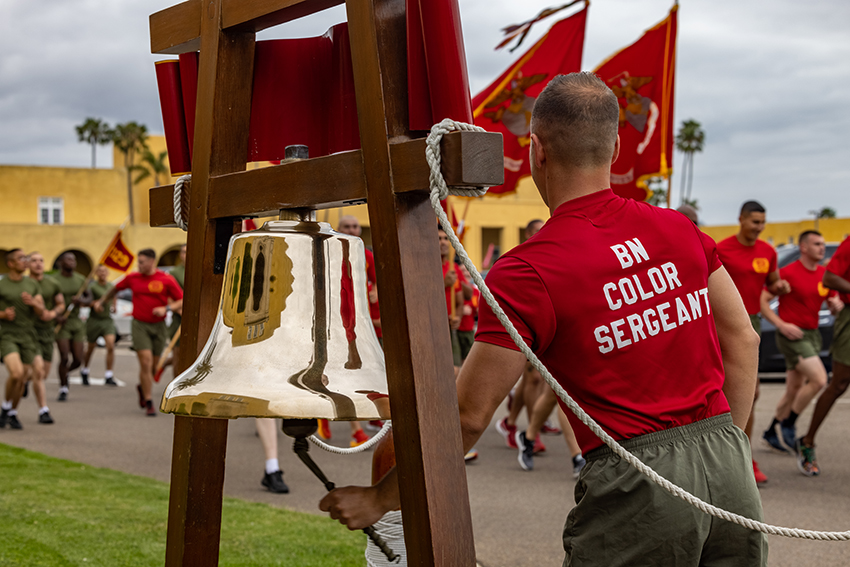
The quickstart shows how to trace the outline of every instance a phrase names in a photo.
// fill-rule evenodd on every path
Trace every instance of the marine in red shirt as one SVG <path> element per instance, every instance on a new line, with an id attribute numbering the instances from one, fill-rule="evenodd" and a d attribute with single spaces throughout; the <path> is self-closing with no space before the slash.
<path id="1" fill-rule="evenodd" d="M 166 332 L 165 319 L 168 309 L 180 313 L 183 302 L 183 291 L 177 281 L 171 276 L 156 269 L 156 252 L 151 249 L 142 249 L 137 255 L 138 271 L 129 274 L 99 299 L 92 303 L 92 309 L 99 312 L 108 306 L 118 291 L 129 288 L 132 292 L 133 310 L 132 334 L 133 346 L 138 358 L 140 367 L 138 391 L 140 407 L 146 410 L 147 416 L 156 416 L 156 411 L 152 402 L 153 370 L 158 363 L 166 342 Z"/>
<path id="2" fill-rule="evenodd" d="M 838 291 L 843 306 L 836 316 L 833 329 L 833 338 L 830 350 L 832 357 L 832 378 L 827 386 L 819 396 L 814 409 L 808 432 L 800 439 L 799 452 L 804 456 L 810 452 L 814 461 L 815 435 L 835 402 L 847 389 L 850 384 L 850 306 L 850 238 L 846 238 L 838 248 L 826 267 L 822 280 L 825 287 Z"/>
<path id="3" fill-rule="evenodd" d="M 612 91 L 591 72 L 556 76 L 539 95 L 532 112 L 530 158 L 532 176 L 553 217 L 536 237 L 502 257 L 488 274 L 490 287 L 524 338 L 583 407 L 630 450 L 655 470 L 720 507 L 760 520 L 761 506 L 751 469 L 748 440 L 741 430 L 751 410 L 759 344 L 732 281 L 717 259 L 714 243 L 681 214 L 618 198 L 609 190 L 610 168 L 619 151 L 619 103 Z M 750 565 L 766 564 L 767 539 L 761 534 L 706 518 L 702 513 L 660 493 L 660 489 L 605 448 L 589 452 L 564 531 L 565 565 L 699 564 L 713 556 L 746 556 Z M 524 368 L 526 359 L 482 304 L 476 341 L 457 379 L 463 449 L 471 448 Z M 347 487 L 330 492 L 319 505 L 352 529 L 365 527 L 399 504 L 397 473 L 392 471 L 373 487 Z M 586 430 L 575 429 L 583 450 L 599 446 Z"/>
<path id="4" fill-rule="evenodd" d="M 767 286 L 771 293 L 779 295 L 789 292 L 788 284 L 780 279 L 777 267 L 777 254 L 772 246 L 758 238 L 764 229 L 766 222 L 766 212 L 763 206 L 756 201 L 747 201 L 742 205 L 739 216 L 739 230 L 737 234 L 721 241 L 717 245 L 718 254 L 726 269 L 736 286 L 749 316 L 753 328 L 761 336 L 760 298 L 762 290 Z M 752 441 L 752 435 L 755 403 L 759 396 L 759 388 L 757 380 L 752 410 L 744 431 Z M 754 476 L 759 484 L 767 482 L 767 477 L 759 468 L 753 459 Z"/>
<path id="5" fill-rule="evenodd" d="M 766 442 L 776 450 L 797 453 L 796 419 L 827 383 L 827 373 L 819 354 L 822 346 L 822 337 L 818 328 L 819 312 L 825 299 L 836 313 L 843 307 L 836 292 L 825 287 L 822 281 L 826 270 L 820 263 L 825 253 L 825 240 L 818 231 L 805 231 L 799 236 L 800 259 L 780 270 L 780 276 L 789 283 L 791 291 L 779 299 L 778 315 L 772 311 L 769 304 L 774 296 L 766 290 L 761 295 L 761 313 L 777 328 L 776 343 L 786 360 L 786 389 L 777 406 L 773 421 L 763 435 Z M 813 448 L 798 454 L 798 464 L 801 471 L 808 476 L 816 476 L 819 472 Z M 776 432 L 777 424 L 780 430 L 783 447 Z"/>

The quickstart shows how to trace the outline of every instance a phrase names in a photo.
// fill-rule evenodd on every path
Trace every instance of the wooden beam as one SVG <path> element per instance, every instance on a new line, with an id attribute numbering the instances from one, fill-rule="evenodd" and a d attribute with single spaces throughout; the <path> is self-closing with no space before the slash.
<path id="1" fill-rule="evenodd" d="M 389 389 L 399 481 L 409 566 L 473 567 L 476 563 L 458 414 L 458 405 L 452 365 L 450 334 L 442 284 L 435 218 L 425 192 L 397 193 L 390 140 L 409 138 L 406 98 L 405 0 L 346 0 L 351 41 L 358 115 L 379 290 L 382 309 Z"/>
<path id="2" fill-rule="evenodd" d="M 280 208 L 306 208 L 321 209 L 341 206 L 366 200 L 366 190 L 361 149 L 348 152 L 270 167 L 211 177 L 208 216 L 214 218 L 241 216 L 267 216 L 275 214 Z M 445 136 L 441 144 L 442 172 L 449 186 L 496 186 L 504 182 L 501 133 L 455 132 Z M 394 193 L 424 192 L 430 189 L 429 171 L 425 158 L 425 139 L 417 139 L 390 145 Z M 173 226 L 173 185 L 150 189 L 150 226 Z"/>
<path id="3" fill-rule="evenodd" d="M 195 360 L 211 330 L 216 316 L 223 276 L 214 267 L 218 250 L 236 230 L 236 223 L 226 219 L 209 219 L 207 213 L 211 176 L 245 170 L 249 129 L 255 38 L 253 32 L 223 32 L 220 27 L 222 0 L 210 0 L 205 10 L 199 16 L 201 41 L 193 164 L 193 181 L 191 187 L 181 347 L 177 370 L 182 371 Z M 196 418 L 175 419 L 167 540 L 166 565 L 170 567 L 213 567 L 218 565 L 218 556 L 227 432 L 227 421 Z"/>
<path id="4" fill-rule="evenodd" d="M 241 0 L 222 0 L 221 13 L 221 29 L 240 28 L 240 31 L 259 31 L 318 12 L 343 3 L 345 0 L 256 0 L 252 2 Z M 201 0 L 188 0 L 150 16 L 151 52 L 157 54 L 176 54 L 197 51 L 200 45 L 200 25 L 202 4 Z"/>

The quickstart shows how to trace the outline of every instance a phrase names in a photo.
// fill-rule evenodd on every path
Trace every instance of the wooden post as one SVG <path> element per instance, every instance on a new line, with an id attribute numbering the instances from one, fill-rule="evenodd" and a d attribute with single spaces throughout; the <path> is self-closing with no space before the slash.
<path id="1" fill-rule="evenodd" d="M 401 493 L 409 566 L 474 566 L 475 559 L 447 319 L 445 309 L 435 217 L 428 200 L 428 168 L 424 156 L 424 140 L 413 139 L 407 125 L 405 0 L 188 0 L 151 16 L 151 46 L 154 53 L 181 53 L 201 49 L 189 209 L 188 255 L 179 370 L 187 368 L 198 356 L 216 318 L 228 239 L 237 230 L 237 217 L 263 214 L 282 208 L 326 208 L 367 198 L 376 254 L 378 287 L 389 292 L 381 297 L 391 404 L 394 424 Z M 362 149 L 263 169 L 245 171 L 249 129 L 255 32 L 346 1 Z M 218 564 L 227 420 L 177 417 L 175 423 L 166 566 L 209 566 Z M 503 183 L 502 139 L 497 133 L 463 132 L 445 136 L 442 146 L 444 176 L 450 186 L 491 186 Z M 157 187 L 150 194 L 152 227 L 173 225 L 172 187 Z"/>

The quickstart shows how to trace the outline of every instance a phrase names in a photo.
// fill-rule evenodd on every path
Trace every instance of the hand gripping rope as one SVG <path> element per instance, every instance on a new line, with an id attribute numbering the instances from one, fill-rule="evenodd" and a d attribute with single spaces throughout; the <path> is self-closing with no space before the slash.
<path id="1" fill-rule="evenodd" d="M 448 190 L 440 168 L 441 159 L 440 142 L 444 135 L 454 130 L 473 131 L 485 131 L 476 126 L 446 119 L 433 126 L 426 140 L 426 159 L 430 167 L 431 193 L 431 203 L 442 227 L 479 289 L 481 294 L 520 350 L 541 374 L 546 382 L 556 393 L 568 408 L 598 437 L 616 454 L 665 490 L 709 515 L 767 534 L 796 538 L 829 541 L 850 541 L 850 531 L 840 532 L 813 531 L 768 525 L 719 508 L 703 501 L 661 476 L 621 446 L 596 423 L 568 394 L 554 378 L 524 341 L 497 302 L 458 239 L 440 202 L 449 195 L 468 196 L 483 196 L 487 188 L 464 188 Z"/>

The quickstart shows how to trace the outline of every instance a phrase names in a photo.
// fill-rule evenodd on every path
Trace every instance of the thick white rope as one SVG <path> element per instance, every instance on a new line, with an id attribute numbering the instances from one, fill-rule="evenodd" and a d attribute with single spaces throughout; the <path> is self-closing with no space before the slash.
<path id="1" fill-rule="evenodd" d="M 367 567 L 388 567 L 392 565 L 402 567 L 407 567 L 407 558 L 401 512 L 397 511 L 390 511 L 372 526 L 376 532 L 397 555 L 401 558 L 399 563 L 390 563 L 384 553 L 368 537 L 365 555 Z"/>
<path id="2" fill-rule="evenodd" d="M 335 454 L 347 455 L 360 453 L 369 450 L 381 440 L 388 433 L 392 426 L 391 421 L 387 419 L 379 431 L 371 438 L 362 444 L 355 447 L 347 448 L 339 447 L 325 443 L 324 441 L 315 435 L 311 435 L 308 439 L 320 448 Z"/>
<path id="3" fill-rule="evenodd" d="M 466 188 L 459 193 L 447 189 L 440 170 L 440 140 L 445 133 L 454 130 L 483 130 L 477 127 L 446 119 L 433 127 L 426 141 L 426 158 L 431 170 L 431 203 L 442 227 L 479 289 L 481 294 L 519 349 L 542 375 L 544 379 L 571 411 L 616 454 L 661 487 L 707 514 L 767 534 L 797 538 L 830 541 L 850 541 L 850 531 L 840 532 L 813 531 L 769 525 L 719 508 L 703 501 L 661 476 L 621 446 L 596 423 L 568 394 L 554 378 L 524 341 L 497 302 L 456 236 L 440 202 L 449 194 L 470 195 Z"/>
<path id="4" fill-rule="evenodd" d="M 183 220 L 182 211 L 182 199 L 183 185 L 186 183 L 191 183 L 191 174 L 180 176 L 174 186 L 173 197 L 174 220 L 178 227 L 184 231 L 188 231 L 188 224 Z"/>

